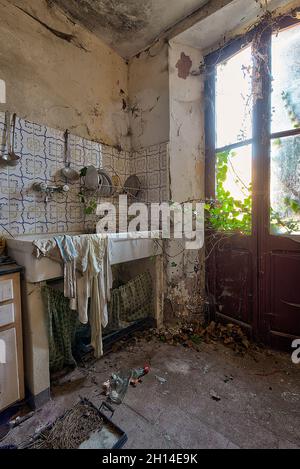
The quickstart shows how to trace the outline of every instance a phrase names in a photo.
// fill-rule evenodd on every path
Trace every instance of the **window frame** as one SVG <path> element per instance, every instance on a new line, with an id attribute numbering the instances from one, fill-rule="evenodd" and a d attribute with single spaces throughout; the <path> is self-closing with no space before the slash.
<path id="1" fill-rule="evenodd" d="M 288 16 L 279 17 L 270 27 L 269 21 L 263 21 L 246 34 L 233 40 L 220 49 L 209 54 L 204 58 L 205 70 L 205 83 L 204 87 L 205 101 L 205 162 L 206 166 L 205 193 L 207 198 L 214 200 L 216 196 L 216 184 L 215 177 L 216 153 L 231 150 L 251 144 L 252 148 L 252 170 L 253 180 L 252 209 L 252 235 L 258 235 L 258 221 L 265 234 L 270 234 L 270 222 L 269 218 L 270 208 L 270 163 L 271 141 L 274 139 L 300 135 L 300 128 L 292 129 L 286 131 L 271 133 L 271 107 L 272 85 L 272 71 L 270 74 L 272 63 L 272 37 L 275 27 L 277 32 L 296 25 L 300 25 L 300 20 L 292 16 L 293 12 Z M 262 93 L 262 99 L 257 99 L 253 105 L 253 115 L 252 138 L 234 143 L 220 148 L 216 148 L 216 118 L 215 114 L 216 80 L 216 71 L 217 65 L 233 56 L 248 45 L 267 58 L 267 62 L 257 64 L 256 69 L 261 77 Z M 258 45 L 254 44 L 255 39 L 260 32 L 260 40 Z"/>

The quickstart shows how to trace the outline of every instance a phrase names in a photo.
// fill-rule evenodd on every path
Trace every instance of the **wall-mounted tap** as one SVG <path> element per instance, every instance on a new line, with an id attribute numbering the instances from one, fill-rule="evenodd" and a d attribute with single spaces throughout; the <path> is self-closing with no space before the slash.
<path id="1" fill-rule="evenodd" d="M 40 182 L 42 183 L 34 183 L 32 187 L 34 191 L 45 193 L 45 200 L 44 198 L 45 203 L 47 203 L 54 193 L 67 193 L 70 189 L 68 185 L 59 185 L 57 186 L 53 185 L 49 185 L 44 182 Z"/>

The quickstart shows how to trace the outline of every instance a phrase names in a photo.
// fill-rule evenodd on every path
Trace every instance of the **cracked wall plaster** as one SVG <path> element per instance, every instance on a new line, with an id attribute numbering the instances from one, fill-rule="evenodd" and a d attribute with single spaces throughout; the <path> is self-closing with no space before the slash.
<path id="1" fill-rule="evenodd" d="M 49 7 L 49 2 L 42 0 L 34 0 L 30 2 L 0 0 L 1 11 L 0 34 L 1 47 L 0 58 L 0 78 L 6 81 L 7 104 L 0 104 L 0 111 L 8 109 L 26 119 L 44 124 L 54 128 L 63 129 L 69 128 L 71 132 L 82 137 L 125 148 L 130 147 L 129 126 L 129 118 L 127 110 L 123 108 L 123 98 L 122 91 L 128 96 L 128 66 L 124 60 L 96 37 L 80 26 L 69 20 L 55 7 Z"/>

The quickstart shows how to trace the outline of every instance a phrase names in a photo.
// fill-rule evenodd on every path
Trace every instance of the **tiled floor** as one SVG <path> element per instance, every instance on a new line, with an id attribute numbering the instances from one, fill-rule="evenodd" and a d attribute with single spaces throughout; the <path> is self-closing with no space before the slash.
<path id="1" fill-rule="evenodd" d="M 170 448 L 292 448 L 300 447 L 300 365 L 293 365 L 288 355 L 265 351 L 257 352 L 241 357 L 221 345 L 203 344 L 200 352 L 180 347 L 175 347 L 156 342 L 147 342 L 143 341 L 129 345 L 122 351 L 113 353 L 86 368 L 80 368 L 64 378 L 64 382 L 53 388 L 52 400 L 29 420 L 11 432 L 2 444 L 19 443 L 51 421 L 73 405 L 80 395 L 90 398 L 97 406 L 102 402 L 101 386 L 113 370 L 142 366 L 146 362 L 150 363 L 151 371 L 138 387 L 129 389 L 123 404 L 116 408 L 113 419 L 128 435 L 127 448 L 165 449 Z"/>

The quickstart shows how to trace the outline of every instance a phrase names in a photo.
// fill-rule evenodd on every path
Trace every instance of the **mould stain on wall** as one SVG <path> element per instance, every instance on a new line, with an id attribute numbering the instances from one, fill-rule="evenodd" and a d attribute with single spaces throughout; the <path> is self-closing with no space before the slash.
<path id="1" fill-rule="evenodd" d="M 74 18 L 81 22 L 87 28 L 95 32 L 99 31 L 103 34 L 103 28 L 106 30 L 113 30 L 117 38 L 125 32 L 133 34 L 143 29 L 149 24 L 151 11 L 151 0 L 143 0 L 143 2 L 132 0 L 123 1 L 117 0 L 65 0 L 53 0 L 57 5 L 70 12 Z"/>

